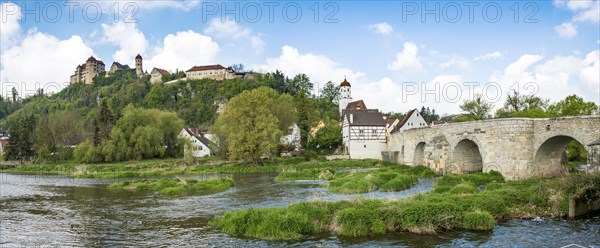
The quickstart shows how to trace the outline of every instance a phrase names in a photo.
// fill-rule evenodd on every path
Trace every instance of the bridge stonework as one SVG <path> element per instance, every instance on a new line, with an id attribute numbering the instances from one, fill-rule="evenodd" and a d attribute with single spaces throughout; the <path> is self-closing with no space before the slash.
<path id="1" fill-rule="evenodd" d="M 600 138 L 600 116 L 583 116 L 542 119 L 520 118 L 497 119 L 440 125 L 436 126 L 412 129 L 392 134 L 388 139 L 386 150 L 382 154 L 384 158 L 408 165 L 424 165 L 442 174 L 451 173 L 455 174 L 482 171 L 487 172 L 494 170 L 500 172 L 507 180 L 515 180 L 539 177 L 553 177 L 566 172 L 566 160 L 564 152 L 569 142 L 576 140 L 584 146 L 589 152 L 591 148 L 586 146 Z"/>

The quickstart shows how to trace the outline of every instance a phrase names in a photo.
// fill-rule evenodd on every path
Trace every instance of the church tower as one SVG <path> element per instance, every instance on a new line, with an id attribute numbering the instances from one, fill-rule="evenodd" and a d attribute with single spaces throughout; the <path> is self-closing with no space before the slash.
<path id="1" fill-rule="evenodd" d="M 348 104 L 348 103 L 352 102 L 351 91 L 351 86 L 349 82 L 345 78 L 343 82 L 340 85 L 340 90 L 339 109 L 340 115 L 342 114 L 342 110 L 345 109 Z"/>
<path id="2" fill-rule="evenodd" d="M 144 76 L 144 72 L 142 66 L 142 57 L 139 53 L 135 58 L 135 62 L 136 74 L 138 78 L 140 78 Z"/>

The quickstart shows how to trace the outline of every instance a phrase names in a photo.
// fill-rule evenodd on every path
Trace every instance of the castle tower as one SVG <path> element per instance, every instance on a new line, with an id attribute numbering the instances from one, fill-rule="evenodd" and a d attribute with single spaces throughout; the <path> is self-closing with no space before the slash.
<path id="1" fill-rule="evenodd" d="M 86 60 L 85 68 L 84 83 L 86 84 L 90 84 L 93 82 L 93 78 L 96 76 L 97 72 L 96 68 L 97 64 L 97 60 L 92 56 Z"/>
<path id="2" fill-rule="evenodd" d="M 144 72 L 142 66 L 142 56 L 138 54 L 135 58 L 135 62 L 136 74 L 138 78 L 140 78 L 144 76 Z"/>
<path id="3" fill-rule="evenodd" d="M 348 103 L 352 102 L 351 91 L 351 86 L 349 82 L 345 78 L 343 82 L 340 85 L 340 90 L 339 109 L 340 115 L 342 114 L 342 110 L 345 109 L 348 104 Z"/>

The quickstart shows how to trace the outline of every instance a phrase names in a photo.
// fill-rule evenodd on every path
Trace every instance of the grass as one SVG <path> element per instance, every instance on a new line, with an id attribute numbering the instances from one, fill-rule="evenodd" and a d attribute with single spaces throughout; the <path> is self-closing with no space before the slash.
<path id="1" fill-rule="evenodd" d="M 388 166 L 365 172 L 336 172 L 334 167 L 330 167 L 323 169 L 313 169 L 315 168 L 303 169 L 292 168 L 282 172 L 274 180 L 278 182 L 285 181 L 308 180 L 329 180 L 329 183 L 325 185 L 334 193 L 348 194 L 365 193 L 377 190 L 386 191 L 399 191 L 409 188 L 418 183 L 418 177 L 432 177 L 436 174 L 431 170 L 422 166 L 418 166 L 412 167 L 404 165 L 395 165 L 393 166 Z"/>
<path id="2" fill-rule="evenodd" d="M 263 161 L 263 166 L 251 166 L 248 162 L 240 161 L 224 161 L 214 157 L 207 158 L 187 159 L 160 159 L 112 163 L 94 164 L 83 164 L 75 162 L 67 162 L 59 164 L 27 164 L 18 166 L 14 168 L 7 168 L 0 170 L 0 172 L 27 174 L 53 174 L 74 176 L 80 178 L 115 178 L 138 177 L 148 177 L 182 175 L 217 174 L 254 173 L 261 172 L 280 172 L 293 169 L 298 170 L 323 170 L 329 168 L 341 169 L 342 168 L 369 168 L 389 166 L 395 164 L 376 160 L 343 160 L 321 161 L 306 161 L 302 158 L 277 158 Z"/>
<path id="3" fill-rule="evenodd" d="M 184 195 L 189 195 L 197 193 L 222 191 L 231 187 L 235 184 L 232 178 L 227 177 L 225 178 L 212 178 L 203 180 L 193 179 L 170 178 L 154 179 L 132 180 L 133 181 L 116 182 L 108 185 L 108 188 L 112 190 L 146 191 L 155 192 L 160 192 L 161 194 L 173 196 Z"/>
<path id="4" fill-rule="evenodd" d="M 396 200 L 367 200 L 360 197 L 350 201 L 327 202 L 316 201 L 297 203 L 284 208 L 272 208 L 250 209 L 227 213 L 210 221 L 211 226 L 231 235 L 273 240 L 282 240 L 295 239 L 308 235 L 332 232 L 342 236 L 365 236 L 399 232 L 424 233 L 434 233 L 441 230 L 462 230 L 485 231 L 493 229 L 498 221 L 510 219 L 531 218 L 536 216 L 563 217 L 568 210 L 568 199 L 573 196 L 600 198 L 600 174 L 573 174 L 563 178 L 549 179 L 535 179 L 505 182 L 497 172 L 460 175 L 445 175 L 436 183 L 434 191 L 408 198 Z M 393 174 L 382 174 L 378 177 L 387 179 L 392 178 Z"/>

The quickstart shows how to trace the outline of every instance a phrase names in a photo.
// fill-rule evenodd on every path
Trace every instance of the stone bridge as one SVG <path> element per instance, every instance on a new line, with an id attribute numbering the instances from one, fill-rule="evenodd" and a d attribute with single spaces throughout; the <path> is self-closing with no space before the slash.
<path id="1" fill-rule="evenodd" d="M 387 150 L 382 153 L 384 159 L 410 165 L 424 165 L 442 174 L 450 173 L 488 172 L 492 170 L 500 172 L 507 180 L 516 180 L 537 177 L 553 177 L 566 173 L 566 165 L 565 151 L 568 144 L 574 140 L 578 141 L 590 152 L 589 144 L 600 139 L 600 116 L 582 116 L 578 117 L 548 118 L 544 119 L 518 118 L 494 119 L 470 122 L 447 124 L 422 128 L 412 129 L 392 134 L 388 139 Z"/>

